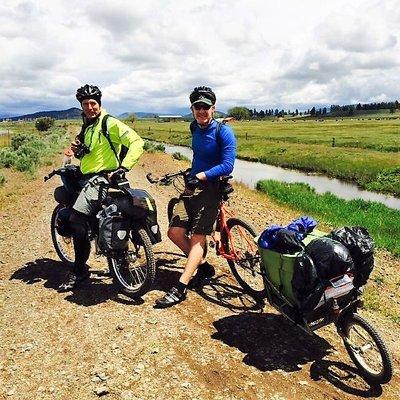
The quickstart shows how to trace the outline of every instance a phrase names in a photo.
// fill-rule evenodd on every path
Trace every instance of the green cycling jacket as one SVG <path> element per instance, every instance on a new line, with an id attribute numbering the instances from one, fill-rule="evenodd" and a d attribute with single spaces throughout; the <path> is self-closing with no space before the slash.
<path id="1" fill-rule="evenodd" d="M 107 139 L 104 135 L 101 128 L 102 124 L 102 120 L 107 113 L 105 109 L 101 109 L 101 114 L 94 124 L 88 126 L 84 133 L 84 144 L 91 150 L 80 159 L 80 168 L 83 174 L 95 173 L 103 171 L 111 171 L 115 170 L 119 167 L 119 163 Z M 122 144 L 129 149 L 121 165 L 129 170 L 136 164 L 143 151 L 144 141 L 136 132 L 124 123 L 113 117 L 109 117 L 107 121 L 107 130 L 110 136 L 111 141 L 118 155 L 120 154 Z"/>

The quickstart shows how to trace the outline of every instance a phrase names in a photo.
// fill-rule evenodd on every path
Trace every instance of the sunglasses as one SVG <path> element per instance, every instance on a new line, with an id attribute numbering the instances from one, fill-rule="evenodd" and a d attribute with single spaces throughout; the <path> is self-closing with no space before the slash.
<path id="1" fill-rule="evenodd" d="M 198 111 L 199 110 L 203 109 L 208 111 L 212 106 L 204 104 L 195 104 L 194 103 L 193 108 Z"/>

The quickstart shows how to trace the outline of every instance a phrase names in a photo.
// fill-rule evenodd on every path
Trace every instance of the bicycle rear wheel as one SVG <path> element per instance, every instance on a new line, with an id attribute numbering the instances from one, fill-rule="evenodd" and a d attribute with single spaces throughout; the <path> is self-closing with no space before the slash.
<path id="1" fill-rule="evenodd" d="M 392 379 L 393 371 L 392 362 L 388 351 L 384 342 L 376 330 L 358 314 L 351 314 L 342 322 L 341 327 L 344 336 L 344 343 L 347 351 L 350 357 L 360 371 L 361 375 L 369 382 L 375 384 L 383 384 L 388 382 Z"/>
<path id="2" fill-rule="evenodd" d="M 257 299 L 264 298 L 266 293 L 261 267 L 261 262 L 257 244 L 253 241 L 256 233 L 253 227 L 243 220 L 235 218 L 229 218 L 227 224 L 229 235 L 224 229 L 221 235 L 221 239 L 226 252 L 235 256 L 234 260 L 226 259 L 234 276 L 245 292 Z"/>

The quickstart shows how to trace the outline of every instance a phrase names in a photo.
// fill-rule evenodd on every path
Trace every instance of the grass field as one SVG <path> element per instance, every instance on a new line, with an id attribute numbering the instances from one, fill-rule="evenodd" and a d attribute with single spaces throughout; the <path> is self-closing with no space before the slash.
<path id="1" fill-rule="evenodd" d="M 291 184 L 268 180 L 263 180 L 258 182 L 257 189 L 265 193 L 274 200 L 312 216 L 322 223 L 335 227 L 346 226 L 363 226 L 368 229 L 378 248 L 385 248 L 395 255 L 400 257 L 400 212 L 389 208 L 379 203 L 363 201 L 359 199 L 350 201 L 341 199 L 330 193 L 318 194 L 310 186 L 300 183 Z"/>
<path id="2" fill-rule="evenodd" d="M 284 121 L 271 120 L 235 122 L 231 124 L 236 133 L 238 148 L 238 156 L 243 159 L 262 162 L 268 164 L 319 173 L 356 183 L 365 189 L 389 193 L 400 196 L 400 119 L 368 119 L 346 118 L 342 119 L 331 119 L 322 121 L 293 119 Z M 134 123 L 134 127 L 141 136 L 150 139 L 188 146 L 191 139 L 188 122 L 174 122 L 164 123 L 148 120 L 139 120 Z"/>

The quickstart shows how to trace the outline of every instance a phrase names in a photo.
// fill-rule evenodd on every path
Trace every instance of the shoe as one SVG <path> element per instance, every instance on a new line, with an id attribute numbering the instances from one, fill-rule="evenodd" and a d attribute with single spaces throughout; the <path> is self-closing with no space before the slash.
<path id="1" fill-rule="evenodd" d="M 70 273 L 67 277 L 66 281 L 59 286 L 58 288 L 58 292 L 66 292 L 72 290 L 78 286 L 81 282 L 89 278 L 90 277 L 90 273 L 91 272 L 87 271 L 85 273 L 77 275 L 76 273 Z"/>
<path id="2" fill-rule="evenodd" d="M 189 289 L 197 289 L 202 287 L 207 281 L 210 278 L 215 275 L 215 269 L 210 263 L 206 262 L 203 262 L 205 263 L 199 265 L 196 275 L 192 278 L 188 285 Z"/>
<path id="3" fill-rule="evenodd" d="M 166 308 L 172 306 L 181 302 L 186 299 L 186 293 L 180 293 L 176 287 L 172 287 L 164 296 L 160 298 L 155 301 L 155 308 Z"/>

